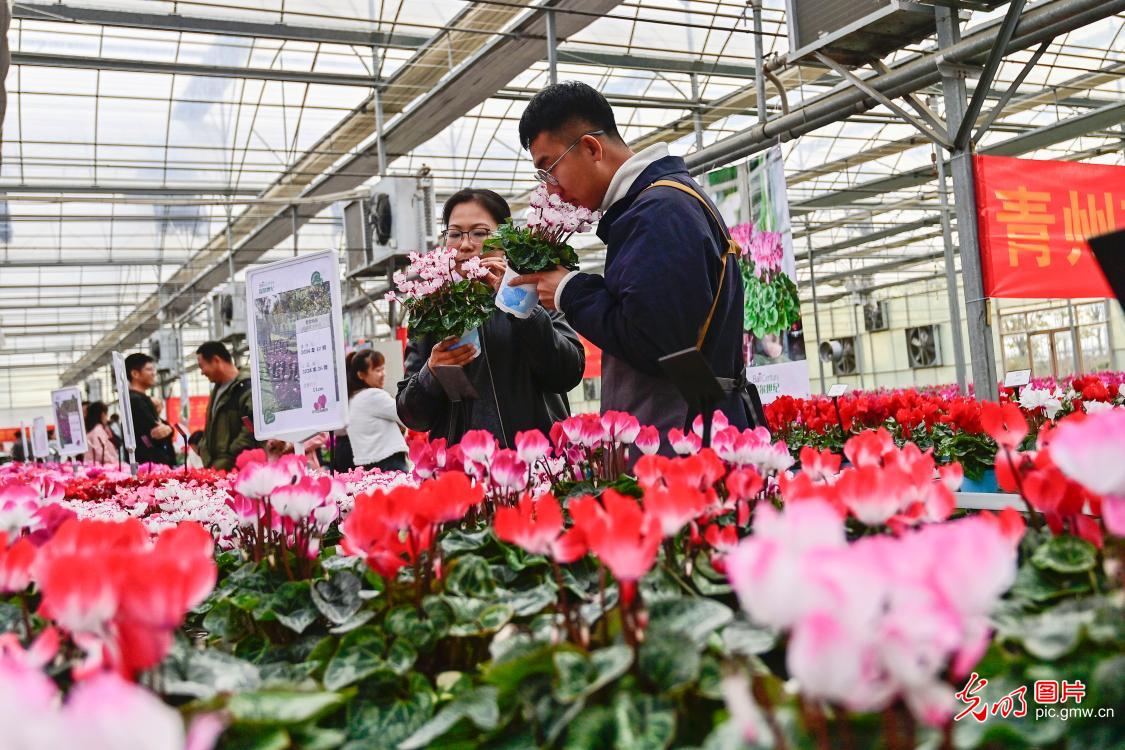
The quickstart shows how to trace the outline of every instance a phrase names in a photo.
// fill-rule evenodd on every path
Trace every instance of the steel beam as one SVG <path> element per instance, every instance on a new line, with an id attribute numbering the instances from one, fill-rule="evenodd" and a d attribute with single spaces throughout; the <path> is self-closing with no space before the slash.
<path id="1" fill-rule="evenodd" d="M 316 43 L 390 47 L 408 49 L 420 47 L 428 41 L 429 35 L 364 31 L 345 28 L 334 28 L 286 23 L 274 23 L 162 13 L 145 13 L 134 10 L 118 10 L 73 6 L 59 3 L 15 2 L 12 13 L 14 18 L 38 21 L 51 21 L 202 34 L 288 40 Z"/>
<path id="2" fill-rule="evenodd" d="M 16 51 L 11 54 L 12 65 L 61 68 L 68 69 L 84 69 L 242 79 L 247 79 L 370 88 L 372 84 L 372 77 L 367 75 L 226 66 L 151 60 L 142 60 Z"/>
<path id="3" fill-rule="evenodd" d="M 1116 102 L 1055 123 L 1038 128 L 981 149 L 978 153 L 994 155 L 1017 156 L 1072 138 L 1108 128 L 1125 119 L 1125 102 Z M 844 189 L 792 204 L 791 212 L 802 213 L 813 209 L 836 208 L 889 192 L 918 186 L 932 181 L 936 176 L 934 166 L 927 165 L 900 174 L 879 178 Z"/>
<path id="4" fill-rule="evenodd" d="M 788 141 L 824 126 L 872 109 L 879 102 L 861 91 L 849 87 L 831 91 L 784 115 L 750 127 L 742 133 L 724 139 L 686 157 L 689 168 L 697 174 L 758 152 L 779 141 Z M 939 65 L 949 63 L 977 63 L 986 58 L 996 43 L 1000 24 L 998 19 L 975 30 L 955 45 L 915 56 L 885 73 L 865 79 L 866 83 L 892 99 L 937 84 L 942 79 Z M 1125 0 L 1051 0 L 1028 9 L 1021 16 L 1019 32 L 1003 52 L 1009 54 L 1125 11 Z"/>
<path id="5" fill-rule="evenodd" d="M 957 143 L 951 151 L 950 164 L 960 250 L 962 279 L 974 390 L 977 399 L 996 400 L 998 396 L 997 373 L 988 299 L 985 295 L 979 243 L 975 191 L 975 177 L 968 135 L 979 111 L 979 99 L 976 114 L 969 105 L 964 76 L 956 71 L 944 70 L 941 77 L 949 130 L 957 133 Z M 957 16 L 948 7 L 935 7 L 939 44 L 950 49 L 961 40 Z M 1005 33 L 1010 37 L 1015 21 L 1009 12 L 1002 27 L 999 41 L 1003 42 Z M 1006 49 L 1008 44 L 999 44 L 989 55 L 990 66 Z M 987 88 L 991 83 L 982 77 L 982 84 Z"/>
<path id="6" fill-rule="evenodd" d="M 458 54 L 465 55 L 463 63 L 450 73 L 438 66 L 447 53 L 440 34 L 395 73 L 382 90 L 386 111 L 402 113 L 388 124 L 385 141 L 388 157 L 392 160 L 424 143 L 542 58 L 545 23 L 542 7 L 468 5 L 459 16 L 473 19 L 467 26 L 476 30 L 489 23 L 505 34 L 458 36 Z M 355 188 L 371 178 L 379 167 L 375 143 L 367 143 L 344 161 L 321 156 L 318 149 L 335 143 L 332 153 L 356 147 L 372 136 L 374 121 L 371 98 L 358 107 L 278 179 L 265 193 L 319 199 Z M 154 294 L 128 316 L 126 320 L 73 363 L 64 374 L 64 379 L 75 381 L 104 362 L 115 345 L 137 341 L 158 325 L 161 313 L 183 314 L 194 300 L 227 279 L 226 238 L 217 236 L 171 279 L 180 290 L 163 299 Z M 285 209 L 272 211 L 255 206 L 236 220 L 236 267 L 249 265 L 290 236 L 293 216 Z M 558 37 L 571 37 L 618 4 L 618 0 L 562 0 L 555 5 Z M 304 203 L 298 207 L 297 222 L 300 226 L 330 203 Z M 321 174 L 330 169 L 330 173 L 314 184 L 301 175 Z M 585 11 L 580 14 L 566 11 L 577 8 Z"/>
<path id="7" fill-rule="evenodd" d="M 107 194 L 118 195 L 161 196 L 256 196 L 261 190 L 253 188 L 234 188 L 229 185 L 167 186 L 133 184 L 115 184 L 75 185 L 60 183 L 16 183 L 0 182 L 0 191 L 8 201 L 18 201 L 18 196 L 11 193 L 40 194 Z"/>

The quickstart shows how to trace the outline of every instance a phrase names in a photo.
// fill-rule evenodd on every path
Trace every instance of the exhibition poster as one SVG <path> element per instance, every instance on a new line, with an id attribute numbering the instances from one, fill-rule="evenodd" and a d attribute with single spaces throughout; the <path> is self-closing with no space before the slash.
<path id="1" fill-rule="evenodd" d="M 250 269 L 247 273 L 247 338 L 250 345 L 255 437 L 259 440 L 274 438 L 302 440 L 320 431 L 342 428 L 347 423 L 347 394 L 344 365 L 345 345 L 343 333 L 339 256 L 333 249 Z"/>
<path id="2" fill-rule="evenodd" d="M 739 165 L 708 174 L 708 187 L 742 252 L 739 262 L 744 284 L 744 349 L 748 380 L 756 385 L 763 402 L 767 403 L 782 395 L 806 398 L 811 392 L 799 295 L 796 285 L 796 269 L 786 185 L 780 147 L 775 146 Z"/>
<path id="3" fill-rule="evenodd" d="M 77 387 L 67 387 L 53 390 L 51 394 L 53 414 L 56 426 L 56 435 L 59 445 L 59 453 L 63 456 L 85 455 L 87 448 L 81 393 Z"/>
<path id="4" fill-rule="evenodd" d="M 114 373 L 123 438 L 124 446 L 130 453 L 130 462 L 136 449 L 136 443 L 133 419 L 130 405 L 128 380 L 125 368 L 124 357 L 118 352 L 111 352 L 112 369 Z"/>

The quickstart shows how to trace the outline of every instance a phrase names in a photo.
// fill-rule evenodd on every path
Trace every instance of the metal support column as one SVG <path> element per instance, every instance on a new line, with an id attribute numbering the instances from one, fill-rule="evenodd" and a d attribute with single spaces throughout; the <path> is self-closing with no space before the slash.
<path id="1" fill-rule="evenodd" d="M 762 0 L 751 0 L 752 4 L 755 63 L 756 107 L 758 115 L 758 122 L 763 125 L 766 121 L 766 85 L 763 43 L 762 8 Z"/>
<path id="2" fill-rule="evenodd" d="M 702 112 L 700 106 L 700 93 L 697 73 L 691 72 L 690 77 L 691 98 L 694 104 L 692 115 L 693 119 L 693 126 L 696 149 L 698 150 L 703 148 L 703 131 Z"/>
<path id="3" fill-rule="evenodd" d="M 816 340 L 817 346 L 812 349 L 817 355 L 820 387 L 822 394 L 827 392 L 823 360 L 819 355 L 819 343 L 824 338 L 820 323 L 815 273 L 815 253 L 811 237 L 811 224 L 805 223 L 807 250 L 809 262 L 810 283 L 812 298 L 814 324 L 816 331 Z M 806 337 L 806 352 L 809 351 L 807 336 Z"/>
<path id="4" fill-rule="evenodd" d="M 944 248 L 945 269 L 956 378 L 960 392 L 964 394 L 968 394 L 964 346 L 953 245 L 948 200 L 948 188 L 944 152 L 940 147 L 935 145 L 934 158 L 938 174 L 939 207 Z"/>
<path id="5" fill-rule="evenodd" d="M 547 43 L 547 55 L 549 74 L 549 83 L 554 84 L 558 82 L 557 69 L 557 52 L 556 21 L 554 11 L 548 8 L 545 15 Z"/>
<path id="6" fill-rule="evenodd" d="M 995 401 L 998 397 L 997 370 L 988 301 L 984 293 L 975 204 L 975 184 L 971 144 L 951 151 L 950 165 L 960 247 L 970 354 L 976 398 Z M 967 113 L 967 91 L 963 72 L 947 67 L 942 70 L 942 86 L 949 132 L 959 132 Z M 960 32 L 956 16 L 949 8 L 938 5 L 935 9 L 939 46 L 948 49 L 960 40 Z"/>
<path id="7" fill-rule="evenodd" d="M 293 249 L 293 256 L 298 257 L 298 234 L 299 230 L 298 223 L 298 206 L 294 204 L 291 208 L 291 213 Z"/>
<path id="8" fill-rule="evenodd" d="M 1070 332 L 1072 341 L 1073 359 L 1074 369 L 1073 374 L 1082 374 L 1083 369 L 1082 365 L 1081 346 L 1076 311 L 1072 300 L 1068 299 L 1067 304 L 1070 326 Z"/>
<path id="9" fill-rule="evenodd" d="M 233 258 L 234 253 L 232 231 L 232 205 L 228 202 L 226 205 L 226 223 L 225 232 L 227 247 L 229 279 L 233 285 L 235 277 L 235 268 Z"/>
<path id="10" fill-rule="evenodd" d="M 859 360 L 859 356 L 862 350 L 860 345 L 861 329 L 858 310 L 859 306 L 854 299 L 852 301 L 854 337 L 856 341 L 857 369 L 859 376 L 861 389 L 866 389 L 866 385 L 864 375 L 864 365 Z M 874 363 L 867 363 L 873 366 Z"/>

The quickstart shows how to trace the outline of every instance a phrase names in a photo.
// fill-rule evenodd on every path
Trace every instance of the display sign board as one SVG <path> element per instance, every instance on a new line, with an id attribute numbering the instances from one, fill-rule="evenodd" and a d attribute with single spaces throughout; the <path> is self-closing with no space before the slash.
<path id="1" fill-rule="evenodd" d="M 25 461 L 29 461 L 31 457 L 29 453 L 26 430 L 23 420 L 20 423 L 20 436 L 23 460 Z"/>
<path id="2" fill-rule="evenodd" d="M 41 459 L 45 459 L 49 457 L 49 445 L 46 421 L 44 417 L 37 417 L 33 419 L 32 430 L 32 450 L 35 457 Z"/>
<path id="3" fill-rule="evenodd" d="M 337 429 L 347 424 L 347 400 L 339 258 L 333 249 L 250 269 L 246 278 L 247 334 L 250 350 L 255 437 L 259 440 L 271 438 L 299 439 L 317 431 Z"/>
<path id="4" fill-rule="evenodd" d="M 67 387 L 51 391 L 52 405 L 60 456 L 73 456 L 85 454 L 87 450 L 87 444 L 81 394 L 77 387 Z"/>
<path id="5" fill-rule="evenodd" d="M 748 380 L 756 385 L 763 403 L 768 403 L 780 396 L 808 397 L 811 391 L 799 297 L 786 182 L 780 146 L 776 146 L 736 167 L 715 171 L 707 180 L 712 197 L 730 228 L 731 234 L 743 251 L 739 261 L 744 283 L 744 348 Z"/>
<path id="6" fill-rule="evenodd" d="M 136 450 L 136 441 L 129 395 L 129 383 L 124 362 L 124 357 L 118 352 L 111 352 L 112 367 L 115 378 L 123 440 L 126 449 L 131 453 Z"/>
<path id="7" fill-rule="evenodd" d="M 827 394 L 829 397 L 836 398 L 842 396 L 848 391 L 848 384 L 835 384 L 830 387 Z"/>
<path id="8" fill-rule="evenodd" d="M 1010 371 L 1005 375 L 1004 387 L 1009 388 L 1023 387 L 1029 385 L 1032 373 L 1030 369 Z"/>
<path id="9" fill-rule="evenodd" d="M 1096 298 L 1115 296 L 1086 240 L 1125 225 L 1125 166 L 977 155 L 974 160 L 981 257 L 986 296 L 1010 298 Z"/>

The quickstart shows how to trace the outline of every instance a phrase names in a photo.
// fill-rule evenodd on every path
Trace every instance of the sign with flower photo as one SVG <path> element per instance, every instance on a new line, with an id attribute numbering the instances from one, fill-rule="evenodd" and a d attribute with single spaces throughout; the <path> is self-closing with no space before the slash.
<path id="1" fill-rule="evenodd" d="M 730 224 L 730 233 L 743 250 L 739 262 L 744 284 L 744 342 L 748 379 L 756 384 L 763 401 L 767 403 L 782 395 L 799 397 L 809 395 L 810 388 L 799 296 L 795 281 L 796 273 L 785 179 L 780 147 L 776 146 L 736 167 L 718 171 L 709 175 L 708 183 L 724 217 Z"/>
<path id="2" fill-rule="evenodd" d="M 247 274 L 247 312 L 254 411 L 254 433 L 259 440 L 275 437 L 298 439 L 314 432 L 342 427 L 347 421 L 347 396 L 344 367 L 344 345 L 339 263 L 336 251 L 329 250 L 251 269 Z"/>

